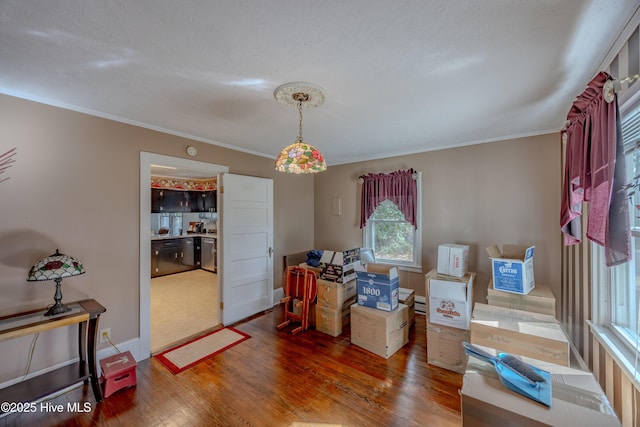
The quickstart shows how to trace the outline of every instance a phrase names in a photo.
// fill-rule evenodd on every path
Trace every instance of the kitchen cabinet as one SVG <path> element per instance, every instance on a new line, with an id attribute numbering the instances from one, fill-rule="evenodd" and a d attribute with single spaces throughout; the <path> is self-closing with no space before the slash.
<path id="1" fill-rule="evenodd" d="M 151 189 L 151 213 L 176 212 L 194 212 L 198 211 L 198 207 L 199 201 L 196 192 L 193 192 L 181 190 L 159 189 Z"/>
<path id="2" fill-rule="evenodd" d="M 165 239 L 152 241 L 151 250 L 151 277 L 156 277 L 195 269 L 199 267 L 198 261 L 200 256 L 195 254 L 199 251 L 199 242 L 197 245 L 194 237 L 186 237 L 188 238 Z"/>
<path id="3" fill-rule="evenodd" d="M 193 238 L 195 247 L 194 254 L 194 263 L 196 268 L 200 268 L 201 264 L 201 248 L 202 238 L 200 237 L 195 237 Z"/>
<path id="4" fill-rule="evenodd" d="M 203 212 L 217 212 L 217 193 L 216 189 L 211 191 L 207 191 L 203 192 Z"/>
<path id="5" fill-rule="evenodd" d="M 211 190 L 209 191 L 199 191 L 197 196 L 198 200 L 197 205 L 198 212 L 217 212 L 217 190 Z"/>
<path id="6" fill-rule="evenodd" d="M 151 190 L 151 213 L 158 213 L 181 212 L 217 212 L 217 190 L 205 191 L 188 191 L 182 190 L 160 189 L 155 188 Z"/>
<path id="7" fill-rule="evenodd" d="M 193 236 L 192 238 L 184 238 L 180 239 L 180 253 L 178 259 L 180 265 L 181 271 L 191 270 L 197 268 L 195 260 L 195 244 Z"/>

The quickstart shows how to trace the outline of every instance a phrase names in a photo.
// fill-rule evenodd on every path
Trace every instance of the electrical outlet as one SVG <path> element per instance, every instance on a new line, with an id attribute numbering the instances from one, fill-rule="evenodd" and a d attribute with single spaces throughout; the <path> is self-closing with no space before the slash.
<path id="1" fill-rule="evenodd" d="M 100 329 L 100 334 L 99 341 L 100 343 L 104 343 L 108 342 L 111 338 L 111 332 L 110 328 Z"/>

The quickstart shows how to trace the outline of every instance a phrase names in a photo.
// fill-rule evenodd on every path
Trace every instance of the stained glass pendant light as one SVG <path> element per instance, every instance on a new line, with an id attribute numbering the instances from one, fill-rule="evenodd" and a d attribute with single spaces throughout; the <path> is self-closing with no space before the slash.
<path id="1" fill-rule="evenodd" d="M 302 108 L 310 108 L 320 106 L 324 101 L 325 97 L 322 89 L 309 83 L 288 83 L 278 87 L 274 92 L 275 98 L 281 103 L 290 106 L 294 106 L 298 109 L 299 115 L 299 134 L 294 143 L 284 148 L 279 154 L 275 163 L 275 169 L 280 172 L 298 174 L 304 174 L 315 173 L 325 171 L 327 167 L 323 156 L 317 148 L 305 142 L 302 137 Z"/>

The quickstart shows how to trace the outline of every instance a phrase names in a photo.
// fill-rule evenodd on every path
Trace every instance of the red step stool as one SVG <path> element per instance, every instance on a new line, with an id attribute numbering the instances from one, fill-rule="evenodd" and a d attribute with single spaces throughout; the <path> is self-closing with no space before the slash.
<path id="1" fill-rule="evenodd" d="M 120 389 L 136 385 L 136 371 L 137 363 L 129 351 L 100 360 L 100 365 L 102 370 L 101 381 L 104 386 L 104 398 L 108 397 L 112 394 Z"/>

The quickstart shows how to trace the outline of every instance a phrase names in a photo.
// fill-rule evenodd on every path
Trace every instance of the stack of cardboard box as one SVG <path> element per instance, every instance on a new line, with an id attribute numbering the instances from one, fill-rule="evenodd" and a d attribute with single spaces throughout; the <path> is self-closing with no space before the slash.
<path id="1" fill-rule="evenodd" d="M 462 345 L 462 341 L 469 341 L 470 337 L 469 325 L 473 303 L 473 289 L 476 273 L 468 273 L 468 265 L 469 247 L 465 245 L 449 244 L 439 245 L 438 252 L 437 268 L 429 272 L 425 278 L 426 312 L 427 355 L 428 363 L 437 366 L 460 373 L 464 373 L 467 359 Z"/>
<path id="2" fill-rule="evenodd" d="M 555 298 L 549 288 L 535 283 L 533 273 L 533 259 L 534 247 L 503 245 L 503 249 L 493 246 L 487 249 L 492 265 L 492 278 L 489 284 L 487 300 L 490 304 L 475 303 L 470 326 L 470 342 L 493 354 L 508 353 L 553 375 L 552 390 L 552 401 L 549 408 L 508 389 L 501 383 L 494 367 L 485 361 L 470 358 L 464 374 L 461 392 L 462 426 L 478 426 L 511 424 L 531 426 L 564 425 L 597 426 L 620 425 L 604 394 L 591 373 L 581 370 L 585 365 L 578 360 L 580 356 L 572 355 L 570 341 L 561 325 L 555 318 Z"/>
<path id="3" fill-rule="evenodd" d="M 397 267 L 378 266 L 375 271 L 357 272 L 357 304 L 351 305 L 351 342 L 381 357 L 388 358 L 408 343 L 409 315 L 409 306 L 399 302 L 399 281 Z"/>
<path id="4" fill-rule="evenodd" d="M 315 308 L 315 328 L 319 331 L 335 337 L 341 335 L 344 328 L 350 324 L 350 305 L 356 301 L 356 270 L 361 269 L 359 254 L 359 249 L 353 249 L 342 252 L 324 251 L 320 260 L 319 275 L 317 282 L 317 298 Z"/>

